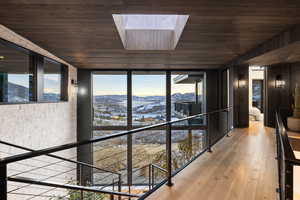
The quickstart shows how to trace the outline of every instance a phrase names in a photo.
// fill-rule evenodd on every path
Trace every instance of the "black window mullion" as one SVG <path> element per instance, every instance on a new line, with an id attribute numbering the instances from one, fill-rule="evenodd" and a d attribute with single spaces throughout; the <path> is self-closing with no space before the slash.
<path id="1" fill-rule="evenodd" d="M 166 71 L 166 121 L 170 121 L 171 119 L 171 71 Z"/>
<path id="2" fill-rule="evenodd" d="M 7 102 L 8 100 L 8 74 L 6 73 L 1 73 L 0 71 L 0 102 Z"/>
<path id="3" fill-rule="evenodd" d="M 44 57 L 39 55 L 34 55 L 34 60 L 33 64 L 34 74 L 33 89 L 35 97 L 34 98 L 35 101 L 39 102 L 43 101 L 44 82 Z"/>
<path id="4" fill-rule="evenodd" d="M 132 71 L 128 71 L 127 74 L 127 126 L 128 130 L 132 129 Z M 132 184 L 132 144 L 132 134 L 131 134 L 127 136 L 127 182 L 130 187 Z"/>
<path id="5" fill-rule="evenodd" d="M 127 124 L 128 130 L 132 129 L 132 71 L 128 71 L 127 74 Z"/>
<path id="6" fill-rule="evenodd" d="M 64 65 L 65 64 L 61 64 L 61 95 L 60 97 L 61 101 L 68 101 L 68 93 L 69 77 L 69 71 L 68 66 Z"/>
<path id="7" fill-rule="evenodd" d="M 35 90 L 36 92 L 35 87 L 36 89 L 35 82 L 35 70 L 36 72 L 35 66 L 35 62 L 36 64 L 35 59 L 36 57 L 33 55 L 28 55 L 30 56 L 29 59 L 29 75 L 30 73 L 29 82 L 29 101 L 31 102 L 36 101 L 36 95 L 37 97 Z"/>

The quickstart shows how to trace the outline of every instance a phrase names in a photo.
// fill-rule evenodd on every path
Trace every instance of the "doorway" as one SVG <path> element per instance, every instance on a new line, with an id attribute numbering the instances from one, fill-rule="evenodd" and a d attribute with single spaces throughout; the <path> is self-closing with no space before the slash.
<path id="1" fill-rule="evenodd" d="M 264 81 L 265 73 L 265 68 L 260 66 L 250 66 L 249 69 L 249 120 L 251 121 L 255 121 L 263 123 L 264 119 L 264 91 L 265 79 Z"/>

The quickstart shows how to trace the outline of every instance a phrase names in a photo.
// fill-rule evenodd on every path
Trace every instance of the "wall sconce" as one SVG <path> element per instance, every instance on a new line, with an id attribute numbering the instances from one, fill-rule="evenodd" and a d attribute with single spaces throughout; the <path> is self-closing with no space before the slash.
<path id="1" fill-rule="evenodd" d="M 285 81 L 283 80 L 281 75 L 277 75 L 276 77 L 275 84 L 275 88 L 283 88 L 285 85 Z"/>
<path id="2" fill-rule="evenodd" d="M 74 87 L 78 87 L 78 83 L 77 80 L 72 79 L 71 82 L 71 83 Z"/>
<path id="3" fill-rule="evenodd" d="M 78 84 L 77 80 L 73 79 L 71 79 L 71 84 L 73 87 L 73 91 L 76 95 L 78 92 Z"/>
<path id="4" fill-rule="evenodd" d="M 4 56 L 0 56 L 0 60 L 4 60 L 6 58 Z"/>
<path id="5" fill-rule="evenodd" d="M 246 86 L 246 81 L 243 75 L 241 73 L 238 77 L 238 88 L 242 88 Z"/>

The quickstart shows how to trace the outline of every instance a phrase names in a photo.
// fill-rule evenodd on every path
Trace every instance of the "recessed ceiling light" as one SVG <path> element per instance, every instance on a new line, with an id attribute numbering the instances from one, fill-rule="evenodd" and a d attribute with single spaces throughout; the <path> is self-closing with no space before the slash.
<path id="1" fill-rule="evenodd" d="M 189 15 L 158 15 L 152 14 L 148 15 L 144 14 L 112 14 L 113 18 L 121 39 L 123 44 L 124 48 L 128 50 L 173 50 L 175 49 L 181 35 L 189 17 Z"/>

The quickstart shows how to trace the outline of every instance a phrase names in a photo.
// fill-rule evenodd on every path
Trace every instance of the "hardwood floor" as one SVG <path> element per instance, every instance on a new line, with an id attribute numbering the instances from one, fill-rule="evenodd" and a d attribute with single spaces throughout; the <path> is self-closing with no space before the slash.
<path id="1" fill-rule="evenodd" d="M 261 123 L 255 122 L 251 122 L 249 128 L 245 129 L 236 129 L 230 133 L 231 137 L 222 139 L 213 149 L 213 153 L 206 153 L 196 160 L 173 179 L 174 183 L 173 187 L 163 186 L 147 198 L 147 200 L 202 200 L 277 200 L 277 195 L 276 191 L 277 185 L 277 166 L 275 158 L 275 136 L 274 129 L 264 127 Z"/>

